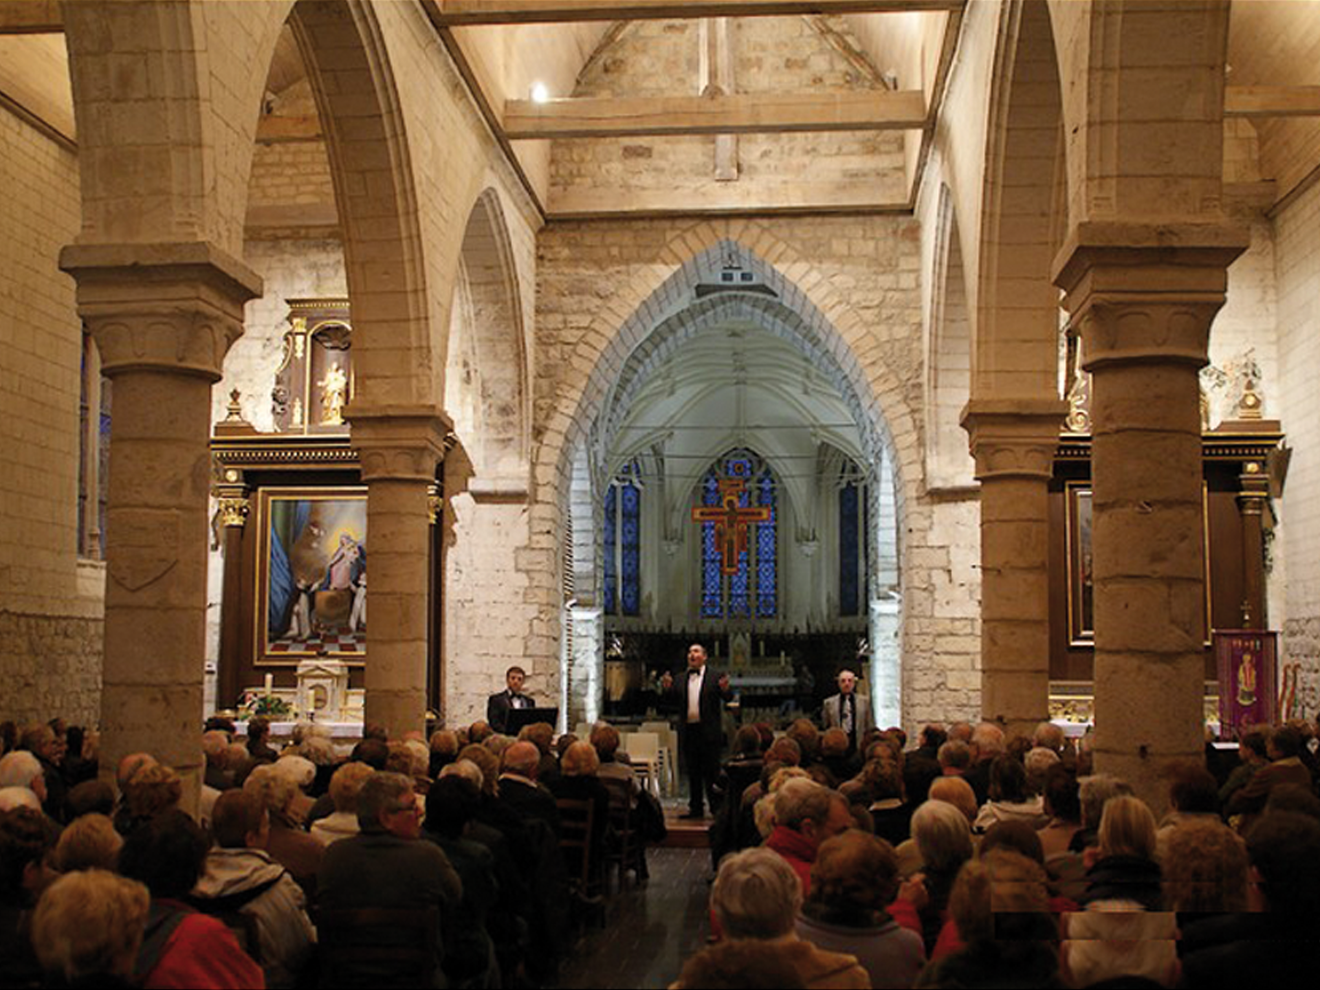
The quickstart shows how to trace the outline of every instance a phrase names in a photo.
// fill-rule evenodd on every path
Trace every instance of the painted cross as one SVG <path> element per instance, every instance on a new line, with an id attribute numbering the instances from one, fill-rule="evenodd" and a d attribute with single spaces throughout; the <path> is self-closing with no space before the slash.
<path id="1" fill-rule="evenodd" d="M 769 522 L 772 510 L 770 506 L 740 506 L 739 502 L 746 483 L 742 478 L 725 478 L 719 480 L 721 504 L 717 506 L 704 506 L 691 509 L 691 517 L 694 522 L 705 523 L 709 522 L 715 524 L 715 539 L 722 553 L 722 573 L 731 575 L 738 573 L 740 556 L 747 550 L 748 524 L 755 522 Z"/>

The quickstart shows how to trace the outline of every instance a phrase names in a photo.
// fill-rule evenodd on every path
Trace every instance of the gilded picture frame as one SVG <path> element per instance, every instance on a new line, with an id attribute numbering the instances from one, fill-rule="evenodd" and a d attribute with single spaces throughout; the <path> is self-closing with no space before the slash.
<path id="1" fill-rule="evenodd" d="M 295 664 L 312 657 L 327 657 L 350 663 L 363 663 L 366 655 L 367 499 L 365 487 L 266 487 L 257 492 L 258 545 L 254 611 L 254 659 L 258 664 Z"/>

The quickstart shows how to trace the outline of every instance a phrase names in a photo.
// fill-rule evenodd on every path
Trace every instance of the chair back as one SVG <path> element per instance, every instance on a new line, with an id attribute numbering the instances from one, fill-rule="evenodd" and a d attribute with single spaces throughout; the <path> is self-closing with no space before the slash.
<path id="1" fill-rule="evenodd" d="M 560 832 L 559 845 L 569 872 L 570 884 L 584 895 L 594 894 L 599 889 L 597 863 L 599 851 L 594 848 L 595 806 L 594 801 L 561 797 L 557 799 L 560 819 Z"/>
<path id="2" fill-rule="evenodd" d="M 409 909 L 368 908 L 319 911 L 317 917 L 319 968 L 322 987 L 347 988 L 393 986 L 431 987 L 437 985 L 439 914 L 438 907 Z"/>

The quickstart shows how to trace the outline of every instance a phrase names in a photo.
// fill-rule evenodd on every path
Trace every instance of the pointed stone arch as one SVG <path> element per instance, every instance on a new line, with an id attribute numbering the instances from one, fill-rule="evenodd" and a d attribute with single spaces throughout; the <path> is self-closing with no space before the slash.
<path id="1" fill-rule="evenodd" d="M 297 0 L 289 20 L 305 64 L 322 123 L 344 241 L 346 274 L 353 310 L 357 390 L 352 403 L 358 412 L 388 406 L 438 406 L 432 339 L 418 205 L 403 112 L 376 10 L 364 0 Z"/>
<path id="2" fill-rule="evenodd" d="M 919 545 L 929 524 L 927 509 L 918 504 L 921 456 L 915 419 L 903 381 L 884 361 L 889 328 L 864 321 L 821 271 L 756 221 L 701 222 L 675 235 L 659 250 L 655 261 L 606 301 L 568 360 L 591 372 L 560 387 L 546 415 L 536 456 L 538 503 L 550 515 L 567 520 L 575 541 L 571 555 L 561 539 L 559 566 L 571 569 L 575 597 L 559 615 L 572 649 L 561 652 L 561 699 L 578 714 L 594 713 L 602 646 L 598 631 L 600 613 L 592 593 L 598 575 L 597 547 L 581 534 L 597 532 L 596 502 L 585 482 L 594 483 L 608 467 L 600 462 L 609 409 L 617 406 L 621 391 L 696 328 L 691 309 L 693 287 L 718 270 L 720 259 L 731 251 L 777 295 L 782 314 L 772 323 L 824 365 L 850 403 L 868 443 L 862 457 L 894 478 L 893 497 L 873 513 L 877 527 L 883 518 L 897 530 L 900 543 Z M 873 662 L 874 691 L 887 718 L 897 721 L 901 713 L 901 684 L 908 671 L 899 661 L 902 617 L 896 602 L 886 618 L 884 657 Z M 912 561 L 903 572 L 925 589 L 924 562 Z M 742 300 L 738 305 L 750 308 L 769 305 Z M 876 497 L 889 486 L 875 485 Z"/>
<path id="3" fill-rule="evenodd" d="M 460 275 L 456 289 L 463 305 L 454 305 L 451 323 L 461 347 L 461 353 L 450 353 L 446 376 L 446 407 L 455 417 L 456 430 L 474 464 L 475 476 L 469 483 L 469 490 L 526 488 L 528 467 L 528 359 L 518 275 L 503 210 L 497 191 L 488 187 L 477 198 L 467 220 L 460 255 Z M 454 408 L 450 397 L 462 401 L 466 413 Z M 456 339 L 451 332 L 451 348 Z"/>

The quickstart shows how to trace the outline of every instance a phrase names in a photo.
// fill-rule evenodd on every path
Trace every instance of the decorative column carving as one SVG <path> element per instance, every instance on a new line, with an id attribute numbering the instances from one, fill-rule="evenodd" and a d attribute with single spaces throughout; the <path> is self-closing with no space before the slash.
<path id="1" fill-rule="evenodd" d="M 1228 266 L 1247 244 L 1239 231 L 1209 226 L 1158 228 L 1088 225 L 1074 235 L 1055 281 L 1067 292 L 1066 305 L 1083 336 L 1086 368 L 1091 374 L 1095 654 L 1095 767 L 1126 779 L 1157 810 L 1167 801 L 1160 768 L 1173 760 L 1202 757 L 1205 616 L 1201 429 L 1199 371 L 1206 363 L 1210 324 L 1224 301 Z"/>
<path id="2" fill-rule="evenodd" d="M 209 449 L 211 384 L 220 379 L 224 355 L 243 330 L 243 302 L 260 295 L 260 277 L 209 243 L 135 245 L 75 245 L 63 249 L 60 266 L 76 279 L 78 311 L 101 352 L 104 374 L 114 382 L 114 418 L 111 442 L 106 544 L 107 569 L 102 707 L 102 766 L 111 774 L 121 756 L 145 749 L 177 769 L 185 779 L 185 807 L 195 804 L 201 769 L 198 729 L 202 715 L 205 624 L 208 497 L 211 477 Z"/>
<path id="3" fill-rule="evenodd" d="M 967 430 L 981 488 L 981 684 L 983 717 L 1010 730 L 1030 730 L 1048 716 L 1049 670 L 1049 562 L 1048 487 L 1059 436 L 1069 406 L 1058 398 L 972 399 L 963 413 L 962 426 Z"/>
<path id="4" fill-rule="evenodd" d="M 370 621 L 367 630 L 368 657 L 365 669 L 365 722 L 384 726 L 392 738 L 424 728 L 427 703 L 428 621 L 430 598 L 431 497 L 437 466 L 447 449 L 449 424 L 433 406 L 356 408 L 351 405 L 346 411 L 360 463 L 362 480 L 367 486 Z"/>
<path id="5" fill-rule="evenodd" d="M 1264 515 L 1270 500 L 1270 478 L 1265 465 L 1258 461 L 1246 461 L 1239 477 L 1241 487 L 1237 499 L 1242 528 L 1243 571 L 1244 583 L 1241 621 L 1244 629 L 1266 629 L 1267 623 L 1264 572 L 1265 557 L 1264 548 Z"/>

